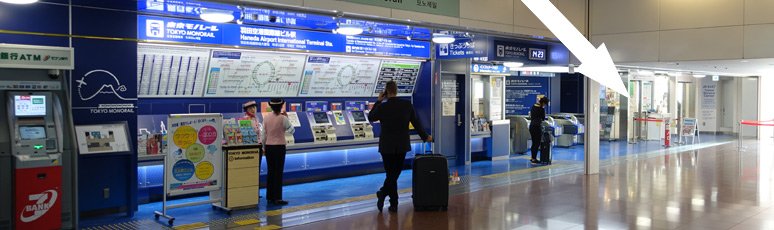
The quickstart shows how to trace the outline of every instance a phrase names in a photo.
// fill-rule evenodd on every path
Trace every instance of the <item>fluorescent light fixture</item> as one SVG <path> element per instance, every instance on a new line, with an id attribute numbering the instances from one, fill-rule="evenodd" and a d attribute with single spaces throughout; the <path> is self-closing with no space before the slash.
<path id="1" fill-rule="evenodd" d="M 0 2 L 14 4 L 30 4 L 38 2 L 38 0 L 0 0 Z"/>
<path id="2" fill-rule="evenodd" d="M 337 30 L 336 28 L 336 33 L 349 36 L 358 35 L 363 33 L 364 32 L 364 28 L 358 25 L 349 23 L 340 23 L 339 22 Z"/>
<path id="3" fill-rule="evenodd" d="M 524 66 L 524 63 L 518 62 L 504 62 L 503 65 L 510 68 L 516 68 Z"/>
<path id="4" fill-rule="evenodd" d="M 652 71 L 646 70 L 639 70 L 638 73 L 639 75 L 648 76 L 653 76 L 656 74 Z"/>
<path id="5" fill-rule="evenodd" d="M 712 78 L 713 81 L 719 81 L 719 76 L 717 75 L 713 75 Z"/>
<path id="6" fill-rule="evenodd" d="M 695 78 L 703 78 L 707 76 L 708 75 L 700 74 L 693 74 L 692 76 Z"/>
<path id="7" fill-rule="evenodd" d="M 205 21 L 217 23 L 224 23 L 231 22 L 235 18 L 232 11 L 226 10 L 207 8 L 202 8 L 201 11 L 200 18 L 204 20 Z"/>
<path id="8" fill-rule="evenodd" d="M 453 42 L 456 40 L 453 35 L 438 33 L 433 33 L 432 41 L 435 43 L 440 44 L 448 44 Z"/>
<path id="9" fill-rule="evenodd" d="M 567 66 L 532 66 L 530 67 L 526 67 L 512 68 L 511 71 L 526 71 L 537 72 L 558 73 L 569 73 L 571 69 Z"/>

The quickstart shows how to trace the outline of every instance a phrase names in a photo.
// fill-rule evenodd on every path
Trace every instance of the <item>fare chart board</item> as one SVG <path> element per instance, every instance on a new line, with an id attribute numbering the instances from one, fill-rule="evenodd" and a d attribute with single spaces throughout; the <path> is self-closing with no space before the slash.
<path id="1" fill-rule="evenodd" d="M 374 91 L 380 63 L 380 59 L 330 56 L 308 56 L 306 66 L 303 73 L 303 84 L 298 96 L 303 97 L 371 97 Z"/>
<path id="2" fill-rule="evenodd" d="M 139 44 L 137 65 L 138 97 L 201 97 L 204 87 L 206 68 L 209 59 L 210 49 L 187 47 L 143 44 Z"/>
<path id="3" fill-rule="evenodd" d="M 386 61 L 386 60 L 382 62 L 379 72 L 378 79 L 373 96 L 377 96 L 384 91 L 386 83 L 392 80 L 397 83 L 398 91 L 398 96 L 412 96 L 419 73 L 421 62 L 415 62 Z"/>
<path id="4" fill-rule="evenodd" d="M 301 86 L 301 80 L 306 55 L 283 53 L 255 52 L 239 51 L 213 50 L 210 62 L 205 97 L 295 97 Z"/>

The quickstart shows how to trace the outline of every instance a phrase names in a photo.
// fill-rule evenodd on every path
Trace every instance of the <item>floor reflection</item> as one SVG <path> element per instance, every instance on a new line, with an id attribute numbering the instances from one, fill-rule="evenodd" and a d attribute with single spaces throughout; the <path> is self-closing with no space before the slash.
<path id="1" fill-rule="evenodd" d="M 737 144 L 733 143 L 686 152 L 614 162 L 602 168 L 599 175 L 568 174 L 530 181 L 480 189 L 452 196 L 448 212 L 413 212 L 410 203 L 403 202 L 398 213 L 379 213 L 374 210 L 361 213 L 289 228 L 294 229 L 560 229 L 774 229 L 774 211 L 771 207 L 774 195 L 771 186 L 774 175 L 774 145 L 767 143 L 752 143 L 743 151 L 737 151 Z"/>

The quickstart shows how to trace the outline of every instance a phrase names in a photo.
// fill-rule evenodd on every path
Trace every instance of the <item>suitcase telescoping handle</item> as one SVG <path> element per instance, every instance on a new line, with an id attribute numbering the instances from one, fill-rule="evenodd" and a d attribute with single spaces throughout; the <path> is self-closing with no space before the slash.
<path id="1" fill-rule="evenodd" d="M 433 154 L 433 143 L 431 142 L 422 142 L 422 153 L 425 154 Z M 429 147 L 429 148 L 427 147 L 428 145 Z"/>

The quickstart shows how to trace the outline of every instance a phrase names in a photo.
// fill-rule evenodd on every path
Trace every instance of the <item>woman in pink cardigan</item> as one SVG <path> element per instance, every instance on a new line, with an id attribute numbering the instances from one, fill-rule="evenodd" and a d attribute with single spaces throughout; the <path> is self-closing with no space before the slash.
<path id="1" fill-rule="evenodd" d="M 284 167 L 286 152 L 286 144 L 285 133 L 294 133 L 294 129 L 287 116 L 282 110 L 284 104 L 284 100 L 278 98 L 274 98 L 270 100 L 269 104 L 273 112 L 265 114 L 263 119 L 262 140 L 265 149 L 265 153 L 268 171 L 266 193 L 267 200 L 270 204 L 279 205 L 285 205 L 289 203 L 282 199 L 282 188 Z"/>

